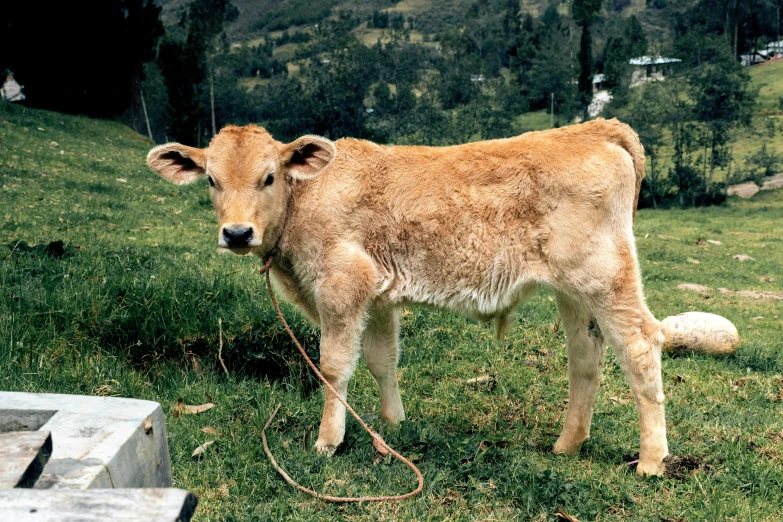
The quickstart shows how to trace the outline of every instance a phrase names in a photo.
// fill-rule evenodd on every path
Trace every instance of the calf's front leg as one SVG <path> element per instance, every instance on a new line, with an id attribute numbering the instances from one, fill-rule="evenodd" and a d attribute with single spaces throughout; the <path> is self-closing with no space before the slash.
<path id="1" fill-rule="evenodd" d="M 375 280 L 375 269 L 369 257 L 355 249 L 344 248 L 334 252 L 328 265 L 328 273 L 320 283 L 316 291 L 318 312 L 321 320 L 320 369 L 325 378 L 343 398 L 347 398 L 348 383 L 354 371 L 359 355 L 363 325 L 370 300 L 373 296 Z M 315 448 L 319 453 L 332 455 L 344 438 L 346 409 L 337 397 L 329 390 L 325 389 L 325 402 L 324 411 Z"/>
<path id="2" fill-rule="evenodd" d="M 359 353 L 360 320 L 353 321 L 344 319 L 333 325 L 322 320 L 322 336 L 320 346 L 320 369 L 324 377 L 341 396 L 346 400 L 348 383 L 354 372 Z M 337 447 L 344 440 L 346 409 L 336 396 L 324 386 L 325 401 L 324 410 L 318 436 L 315 447 L 319 453 L 330 455 L 334 453 Z"/>
<path id="3" fill-rule="evenodd" d="M 369 371 L 374 377 L 379 387 L 381 404 L 381 418 L 392 425 L 406 420 L 398 386 L 397 369 L 399 354 L 399 311 L 391 308 L 373 310 L 364 332 L 363 339 L 363 349 Z"/>

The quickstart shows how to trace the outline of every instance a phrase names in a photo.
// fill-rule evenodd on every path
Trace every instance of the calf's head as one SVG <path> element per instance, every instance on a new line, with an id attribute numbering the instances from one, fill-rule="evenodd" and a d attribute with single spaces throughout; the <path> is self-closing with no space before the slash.
<path id="1" fill-rule="evenodd" d="M 277 142 L 261 127 L 251 125 L 242 127 L 229 126 L 221 130 L 204 150 L 175 143 L 164 144 L 151 150 L 147 158 L 148 165 L 166 179 L 177 184 L 187 184 L 207 176 L 210 193 L 219 221 L 218 246 L 239 254 L 253 253 L 261 255 L 272 247 L 282 231 L 285 210 L 294 180 L 306 180 L 317 176 L 334 158 L 336 150 L 331 141 L 317 136 L 304 136 L 288 144 Z"/>

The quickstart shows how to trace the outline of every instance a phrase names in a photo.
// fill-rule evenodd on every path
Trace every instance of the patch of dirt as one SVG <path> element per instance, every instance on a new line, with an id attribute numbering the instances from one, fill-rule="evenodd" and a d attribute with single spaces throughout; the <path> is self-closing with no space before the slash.
<path id="1" fill-rule="evenodd" d="M 773 176 L 765 181 L 761 187 L 761 190 L 772 190 L 776 189 L 783 188 L 783 174 L 778 174 Z"/>
<path id="2" fill-rule="evenodd" d="M 692 455 L 685 455 L 681 456 L 669 455 L 664 459 L 665 467 L 664 477 L 681 480 L 690 475 L 693 470 L 701 470 L 708 471 L 711 467 L 702 459 Z"/>
<path id="3" fill-rule="evenodd" d="M 759 192 L 760 188 L 756 183 L 752 182 L 745 183 L 729 186 L 727 189 L 727 195 L 730 196 L 736 195 L 737 196 L 745 199 L 750 198 L 754 195 Z"/>
<path id="4" fill-rule="evenodd" d="M 683 290 L 690 291 L 694 291 L 706 296 L 712 293 L 712 289 L 704 285 L 688 283 L 683 283 L 679 285 L 678 284 L 677 288 Z"/>
<path id="5" fill-rule="evenodd" d="M 761 299 L 777 301 L 783 300 L 783 292 L 759 291 L 744 290 L 734 291 L 724 288 L 719 288 L 718 291 L 723 295 L 737 295 L 743 297 L 748 297 L 754 299 Z"/>
<path id="6" fill-rule="evenodd" d="M 28 245 L 27 241 L 21 240 L 16 240 L 11 242 L 8 246 L 14 255 L 18 255 L 22 256 L 27 255 L 31 256 L 42 255 L 58 259 L 66 259 L 75 255 L 77 250 L 81 249 L 81 245 L 75 247 L 67 245 L 61 240 L 53 241 L 47 244 Z"/>
<path id="7" fill-rule="evenodd" d="M 751 298 L 756 300 L 783 301 L 783 292 L 762 291 L 750 290 L 732 290 L 725 288 L 717 288 L 718 292 L 724 296 L 735 296 Z M 709 297 L 714 289 L 704 285 L 689 283 L 682 283 L 676 287 L 681 290 L 698 292 L 704 297 Z"/>
<path id="8" fill-rule="evenodd" d="M 664 477 L 681 480 L 689 476 L 692 471 L 697 470 L 708 471 L 711 467 L 704 460 L 698 457 L 690 455 L 677 456 L 673 455 L 669 455 L 664 460 L 665 468 Z M 632 455 L 624 455 L 623 459 L 625 463 L 619 467 L 625 466 L 635 468 L 638 463 L 639 453 Z"/>

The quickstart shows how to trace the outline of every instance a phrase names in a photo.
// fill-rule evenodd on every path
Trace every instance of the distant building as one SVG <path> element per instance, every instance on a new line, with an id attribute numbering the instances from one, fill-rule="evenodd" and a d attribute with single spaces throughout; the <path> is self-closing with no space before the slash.
<path id="1" fill-rule="evenodd" d="M 746 54 L 740 56 L 741 65 L 748 66 L 765 62 L 769 59 L 759 51 L 757 52 Z"/>
<path id="2" fill-rule="evenodd" d="M 783 40 L 779 41 L 769 42 L 764 49 L 759 49 L 754 52 L 740 56 L 741 64 L 744 66 L 748 66 L 765 62 L 777 58 L 783 57 Z"/>
<path id="3" fill-rule="evenodd" d="M 767 56 L 771 58 L 777 55 L 783 54 L 783 40 L 779 41 L 767 43 L 766 49 L 760 52 Z"/>
<path id="4" fill-rule="evenodd" d="M 672 64 L 680 62 L 682 59 L 661 57 L 642 56 L 637 58 L 632 58 L 629 62 L 634 68 L 631 80 L 631 85 L 634 86 L 649 81 L 661 81 L 665 79 L 664 72 L 668 70 Z"/>
<path id="5" fill-rule="evenodd" d="M 13 76 L 13 73 L 9 71 L 6 79 L 0 91 L 0 98 L 13 102 L 21 101 L 25 99 L 25 95 L 21 92 L 23 87 L 16 82 Z"/>

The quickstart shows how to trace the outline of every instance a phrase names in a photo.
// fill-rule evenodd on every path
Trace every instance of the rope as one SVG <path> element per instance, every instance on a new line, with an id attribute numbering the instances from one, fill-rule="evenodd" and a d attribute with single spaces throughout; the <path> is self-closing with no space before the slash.
<path id="1" fill-rule="evenodd" d="M 405 494 L 395 495 L 355 497 L 340 497 L 322 494 L 298 484 L 278 465 L 269 448 L 265 432 L 271 424 L 281 405 L 278 404 L 263 428 L 261 434 L 264 450 L 272 465 L 289 485 L 316 498 L 330 502 L 347 503 L 392 501 L 403 500 L 415 496 L 423 490 L 424 480 L 422 474 L 415 465 L 388 445 L 378 433 L 364 422 L 361 418 L 347 402 L 323 376 L 312 361 L 296 338 L 281 311 L 272 289 L 269 272 L 274 258 L 271 254 L 269 258 L 260 270 L 260 274 L 265 275 L 267 288 L 277 314 L 285 329 L 308 365 L 329 391 L 340 401 L 367 433 L 371 435 L 375 449 L 383 456 L 390 454 L 413 470 L 417 478 L 418 482 L 416 489 Z"/>

